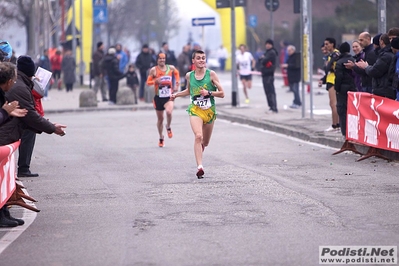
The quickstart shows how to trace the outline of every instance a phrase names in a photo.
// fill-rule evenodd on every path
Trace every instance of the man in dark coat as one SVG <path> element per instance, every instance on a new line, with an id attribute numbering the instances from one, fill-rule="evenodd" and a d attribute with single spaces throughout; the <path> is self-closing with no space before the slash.
<path id="1" fill-rule="evenodd" d="M 357 91 L 355 83 L 354 77 L 351 70 L 346 68 L 345 65 L 348 62 L 355 62 L 355 60 L 350 54 L 350 46 L 348 42 L 343 42 L 339 48 L 340 55 L 337 61 L 335 69 L 335 88 L 337 96 L 337 112 L 339 117 L 341 132 L 343 136 L 346 136 L 346 129 L 347 103 L 347 95 L 348 91 Z"/>
<path id="2" fill-rule="evenodd" d="M 108 78 L 109 84 L 109 104 L 112 105 L 116 104 L 116 97 L 119 85 L 119 80 L 124 77 L 123 73 L 121 72 L 120 71 L 118 58 L 116 56 L 116 49 L 112 47 L 108 49 L 108 53 L 105 56 L 102 62 L 102 68 L 106 74 Z"/>
<path id="3" fill-rule="evenodd" d="M 394 56 L 391 50 L 389 43 L 390 43 L 389 38 L 387 34 L 383 34 L 380 38 L 380 45 L 381 49 L 378 56 L 377 60 L 374 65 L 368 65 L 368 62 L 362 61 L 356 62 L 356 65 L 361 68 L 365 69 L 366 74 L 372 78 L 372 93 L 379 96 L 386 97 L 392 99 L 396 99 L 396 93 L 394 92 L 389 84 L 389 68 Z"/>
<path id="4" fill-rule="evenodd" d="M 97 93 L 99 88 L 102 96 L 102 101 L 108 101 L 107 96 L 107 91 L 104 77 L 103 72 L 101 68 L 100 63 L 104 56 L 104 47 L 103 42 L 98 42 L 97 45 L 97 50 L 93 53 L 92 60 L 92 74 L 94 79 L 94 83 L 93 90 L 97 97 Z"/>
<path id="5" fill-rule="evenodd" d="M 364 60 L 369 64 L 367 65 L 372 65 L 376 62 L 377 58 L 377 53 L 375 53 L 374 49 L 374 45 L 371 40 L 371 35 L 367 32 L 361 32 L 363 33 L 359 34 L 358 40 L 360 45 L 362 46 L 364 54 Z M 372 91 L 372 78 L 368 75 L 366 74 L 365 70 L 356 66 L 354 62 L 350 61 L 345 63 L 345 67 L 349 69 L 353 69 L 354 71 L 355 72 L 361 76 L 361 79 L 362 91 L 371 93 Z"/>
<path id="6" fill-rule="evenodd" d="M 394 91 L 396 94 L 396 101 L 399 101 L 399 50 L 399 37 L 397 37 L 392 39 L 391 44 L 391 49 L 394 55 L 394 56 L 389 69 L 389 82 L 390 86 Z"/>
<path id="7" fill-rule="evenodd" d="M 163 42 L 162 45 L 161 51 L 160 52 L 164 53 L 166 56 L 166 61 L 165 63 L 169 65 L 173 65 L 173 66 L 177 67 L 177 60 L 174 51 L 170 50 L 167 42 Z"/>
<path id="8" fill-rule="evenodd" d="M 63 128 L 67 127 L 60 124 L 54 124 L 43 117 L 36 111 L 34 101 L 32 94 L 33 85 L 32 76 L 34 76 L 35 70 L 35 64 L 29 56 L 20 56 L 17 61 L 18 72 L 17 76 L 17 80 L 12 89 L 5 93 L 5 97 L 8 102 L 18 101 L 20 108 L 28 110 L 26 116 L 22 117 L 13 117 L 7 122 L 0 127 L 0 146 L 9 144 L 19 140 L 21 137 L 23 131 L 28 129 L 36 133 L 40 133 L 44 132 L 50 134 L 54 133 L 61 136 L 65 135 Z M 18 172 L 19 176 L 29 173 Z"/>
<path id="9" fill-rule="evenodd" d="M 261 63 L 260 64 L 262 76 L 262 81 L 268 104 L 270 109 L 269 109 L 273 114 L 278 112 L 277 106 L 276 95 L 274 84 L 274 74 L 276 67 L 276 61 L 278 53 L 275 49 L 273 40 L 269 39 L 265 43 L 266 50 L 263 56 L 259 59 Z"/>
<path id="10" fill-rule="evenodd" d="M 301 79 L 301 68 L 300 66 L 301 62 L 300 58 L 300 54 L 295 52 L 296 50 L 295 46 L 291 45 L 288 45 L 287 48 L 288 58 L 285 64 L 282 64 L 282 67 L 287 69 L 288 85 L 289 83 L 290 91 L 294 92 L 294 97 L 293 104 L 289 107 L 294 109 L 298 108 L 302 105 L 299 93 L 299 83 Z"/>
<path id="11" fill-rule="evenodd" d="M 144 89 L 148 74 L 149 69 L 156 63 L 154 59 L 150 53 L 149 48 L 147 44 L 142 45 L 142 50 L 140 53 L 137 57 L 135 64 L 138 69 L 139 69 L 140 75 L 140 82 L 139 97 L 141 101 L 144 101 Z"/>

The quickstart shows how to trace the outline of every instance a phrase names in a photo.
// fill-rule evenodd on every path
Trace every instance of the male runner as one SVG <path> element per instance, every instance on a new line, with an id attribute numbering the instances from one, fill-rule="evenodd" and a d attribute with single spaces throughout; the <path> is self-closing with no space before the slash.
<path id="1" fill-rule="evenodd" d="M 188 107 L 187 111 L 189 114 L 191 127 L 195 137 L 194 144 L 194 150 L 197 166 L 197 172 L 196 174 L 199 179 L 204 177 L 204 168 L 202 164 L 202 157 L 205 147 L 208 146 L 212 133 L 213 128 L 216 117 L 216 111 L 214 97 L 224 98 L 224 91 L 215 72 L 206 68 L 206 56 L 203 50 L 196 50 L 192 56 L 192 61 L 196 69 L 186 74 L 187 88 L 180 92 L 171 95 L 172 101 L 176 98 L 190 95 L 192 103 Z"/>
<path id="2" fill-rule="evenodd" d="M 251 53 L 246 50 L 246 46 L 242 43 L 239 47 L 240 52 L 237 53 L 237 58 L 236 58 L 240 79 L 243 85 L 243 89 L 245 97 L 245 103 L 247 104 L 249 103 L 249 99 L 247 91 L 247 88 L 251 90 L 252 84 L 252 77 L 251 72 L 255 67 L 255 63 L 256 63 Z"/>
<path id="3" fill-rule="evenodd" d="M 163 147 L 164 145 L 163 125 L 164 117 L 164 112 L 166 109 L 166 116 L 167 120 L 166 127 L 167 133 L 169 138 L 172 138 L 173 134 L 170 125 L 171 125 L 172 115 L 174 104 L 170 99 L 172 92 L 178 91 L 180 78 L 178 70 L 174 66 L 165 64 L 166 59 L 166 55 L 163 53 L 159 53 L 157 56 L 157 66 L 152 67 L 149 72 L 147 80 L 147 85 L 154 86 L 155 88 L 155 95 L 153 101 L 154 107 L 156 111 L 157 117 L 157 126 L 159 134 L 159 147 Z M 175 83 L 173 83 L 173 75 L 174 77 Z"/>

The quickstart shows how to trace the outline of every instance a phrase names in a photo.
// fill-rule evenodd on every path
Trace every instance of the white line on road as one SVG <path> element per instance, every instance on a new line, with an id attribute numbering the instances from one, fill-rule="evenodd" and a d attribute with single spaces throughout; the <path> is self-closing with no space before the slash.
<path id="1" fill-rule="evenodd" d="M 24 225 L 18 226 L 17 227 L 0 229 L 0 233 L 5 231 L 7 232 L 4 236 L 0 238 L 0 254 L 12 243 L 32 224 L 35 219 L 37 215 L 37 213 L 29 210 L 25 208 L 23 208 L 23 214 L 22 218 L 25 222 Z M 36 208 L 35 204 L 33 203 L 28 202 L 26 203 Z M 23 189 L 26 195 L 29 195 L 27 191 Z"/>

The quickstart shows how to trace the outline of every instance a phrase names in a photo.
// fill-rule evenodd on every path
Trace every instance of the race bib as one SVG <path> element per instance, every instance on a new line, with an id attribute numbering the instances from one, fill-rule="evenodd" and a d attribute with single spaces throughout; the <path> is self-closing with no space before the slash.
<path id="1" fill-rule="evenodd" d="M 195 101 L 194 99 L 194 104 L 204 110 L 209 109 L 211 106 L 211 102 L 209 97 L 207 98 L 203 98 L 205 97 L 202 96 L 198 97 Z"/>
<path id="2" fill-rule="evenodd" d="M 169 86 L 163 86 L 159 87 L 159 97 L 162 98 L 170 97 L 171 95 L 171 87 Z"/>

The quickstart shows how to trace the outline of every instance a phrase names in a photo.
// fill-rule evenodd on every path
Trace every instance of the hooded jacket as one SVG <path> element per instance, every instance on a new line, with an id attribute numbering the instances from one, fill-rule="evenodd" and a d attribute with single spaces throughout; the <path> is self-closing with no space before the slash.
<path id="1" fill-rule="evenodd" d="M 263 57 L 259 59 L 261 63 L 260 65 L 261 67 L 261 72 L 263 77 L 266 76 L 274 76 L 274 73 L 276 69 L 276 62 L 278 53 L 276 49 L 273 47 L 270 49 L 266 50 Z"/>

